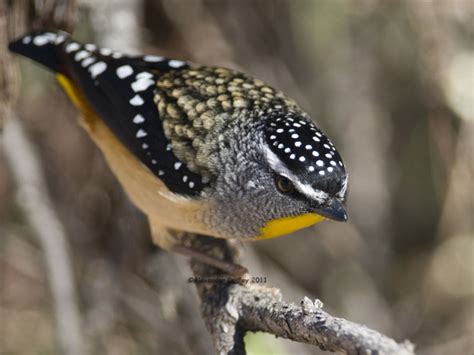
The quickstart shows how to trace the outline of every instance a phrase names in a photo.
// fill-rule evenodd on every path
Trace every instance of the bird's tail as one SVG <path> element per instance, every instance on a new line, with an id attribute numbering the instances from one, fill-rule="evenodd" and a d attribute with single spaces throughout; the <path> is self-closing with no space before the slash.
<path id="1" fill-rule="evenodd" d="M 66 69 L 64 66 L 64 62 L 62 59 L 65 53 L 66 47 L 70 41 L 70 36 L 68 33 L 60 31 L 56 32 L 46 31 L 35 31 L 21 37 L 11 42 L 8 47 L 10 51 L 17 53 L 33 60 L 41 64 L 56 73 L 66 74 Z"/>

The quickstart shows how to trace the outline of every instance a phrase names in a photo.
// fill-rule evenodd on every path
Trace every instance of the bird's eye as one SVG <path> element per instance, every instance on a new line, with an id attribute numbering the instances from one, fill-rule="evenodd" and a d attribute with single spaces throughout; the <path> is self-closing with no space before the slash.
<path id="1" fill-rule="evenodd" d="M 283 194 L 291 194 L 294 190 L 294 186 L 292 182 L 288 179 L 285 177 L 281 176 L 277 176 L 275 182 L 277 188 L 279 192 L 281 192 Z"/>

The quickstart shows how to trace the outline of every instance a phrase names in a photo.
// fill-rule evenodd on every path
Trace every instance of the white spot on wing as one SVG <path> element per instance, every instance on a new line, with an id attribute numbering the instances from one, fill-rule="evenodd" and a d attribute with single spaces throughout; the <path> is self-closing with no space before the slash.
<path id="1" fill-rule="evenodd" d="M 91 55 L 90 52 L 89 52 L 85 50 L 80 50 L 82 51 L 77 52 L 74 57 L 75 61 L 80 61 L 90 56 Z"/>
<path id="2" fill-rule="evenodd" d="M 152 74 L 148 72 L 141 72 L 136 75 L 136 77 L 137 79 L 146 78 L 150 79 L 153 78 L 153 74 Z"/>
<path id="3" fill-rule="evenodd" d="M 143 105 L 144 101 L 142 97 L 140 95 L 136 95 L 129 100 L 130 104 L 134 106 L 138 106 Z"/>
<path id="4" fill-rule="evenodd" d="M 137 132 L 136 137 L 138 138 L 142 138 L 146 136 L 147 136 L 147 132 L 145 130 L 141 129 L 140 128 Z"/>
<path id="5" fill-rule="evenodd" d="M 136 92 L 144 91 L 154 84 L 154 81 L 150 79 L 144 78 L 139 78 L 139 79 L 131 84 L 132 90 Z"/>
<path id="6" fill-rule="evenodd" d="M 117 68 L 116 71 L 117 76 L 121 79 L 123 79 L 129 76 L 133 73 L 133 68 L 129 65 L 124 65 Z"/>
<path id="7" fill-rule="evenodd" d="M 61 34 L 58 35 L 55 41 L 55 44 L 58 45 L 64 42 L 66 38 L 66 35 L 61 33 Z"/>
<path id="8" fill-rule="evenodd" d="M 145 120 L 143 116 L 139 114 L 138 114 L 134 117 L 133 122 L 136 124 L 140 124 L 144 122 Z"/>
<path id="9" fill-rule="evenodd" d="M 94 64 L 89 67 L 89 71 L 91 74 L 92 78 L 94 78 L 94 79 L 99 75 L 103 73 L 107 68 L 107 67 L 106 63 L 101 61 Z"/>
<path id="10" fill-rule="evenodd" d="M 42 46 L 47 44 L 55 40 L 56 38 L 56 34 L 47 32 L 47 33 L 42 34 L 37 36 L 33 38 L 33 44 L 37 46 Z"/>
<path id="11" fill-rule="evenodd" d="M 185 65 L 186 63 L 182 61 L 178 60 L 170 60 L 168 63 L 169 66 L 173 68 L 179 68 Z"/>
<path id="12" fill-rule="evenodd" d="M 92 57 L 89 57 L 85 59 L 81 62 L 81 65 L 82 67 L 86 67 L 95 62 L 96 58 L 91 56 Z"/>
<path id="13" fill-rule="evenodd" d="M 80 49 L 80 45 L 78 43 L 74 42 L 70 43 L 66 46 L 65 50 L 68 54 L 69 53 L 79 50 L 77 49 Z"/>
<path id="14" fill-rule="evenodd" d="M 149 62 L 159 62 L 164 60 L 164 57 L 160 56 L 149 55 L 145 55 L 143 58 L 144 61 Z"/>

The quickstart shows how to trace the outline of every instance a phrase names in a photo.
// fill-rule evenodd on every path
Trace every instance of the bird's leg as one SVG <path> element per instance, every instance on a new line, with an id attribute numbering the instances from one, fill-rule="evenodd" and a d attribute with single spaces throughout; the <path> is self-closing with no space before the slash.
<path id="1" fill-rule="evenodd" d="M 241 277 L 249 271 L 246 268 L 238 264 L 223 260 L 213 256 L 211 256 L 199 250 L 189 246 L 181 245 L 176 245 L 171 248 L 172 251 L 183 255 L 188 256 L 195 260 L 221 270 L 234 277 Z"/>
<path id="2" fill-rule="evenodd" d="M 234 262 L 236 255 L 223 255 L 216 246 L 222 243 L 227 243 L 226 240 L 180 232 L 166 228 L 156 219 L 149 218 L 151 230 L 152 238 L 155 244 L 165 249 L 190 257 L 195 260 L 220 270 L 234 277 L 240 277 L 248 272 L 246 268 Z"/>

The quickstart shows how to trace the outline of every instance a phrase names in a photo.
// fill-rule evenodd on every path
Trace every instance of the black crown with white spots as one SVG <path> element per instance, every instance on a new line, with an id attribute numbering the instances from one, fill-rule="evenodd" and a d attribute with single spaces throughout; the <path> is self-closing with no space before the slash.
<path id="1" fill-rule="evenodd" d="M 268 119 L 267 123 L 266 134 L 267 143 L 271 150 L 286 166 L 289 170 L 297 176 L 301 181 L 329 194 L 334 195 L 341 191 L 346 178 L 346 173 L 344 164 L 339 154 L 334 146 L 327 136 L 322 133 L 313 122 L 299 114 L 290 112 L 274 112 Z"/>

